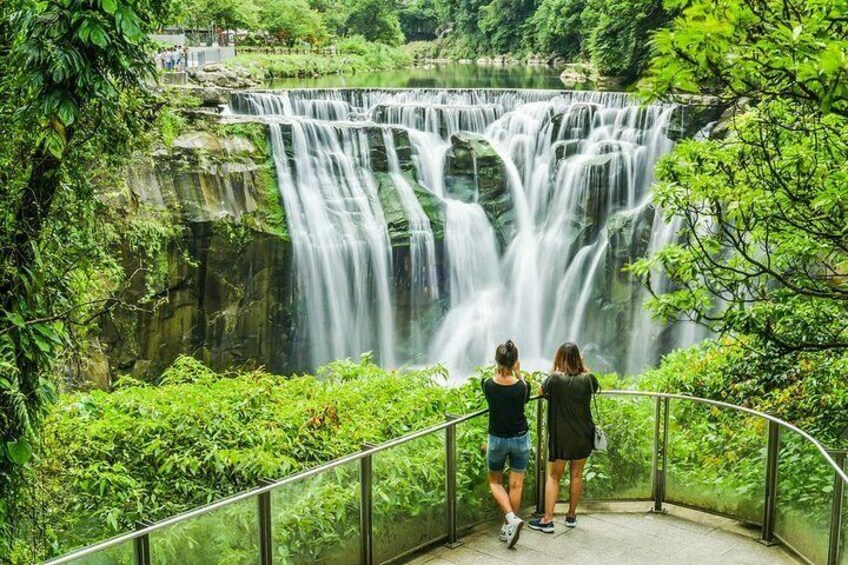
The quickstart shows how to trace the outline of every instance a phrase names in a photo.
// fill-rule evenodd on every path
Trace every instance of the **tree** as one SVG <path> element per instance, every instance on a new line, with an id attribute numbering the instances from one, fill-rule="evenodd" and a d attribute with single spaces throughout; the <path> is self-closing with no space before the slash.
<path id="1" fill-rule="evenodd" d="M 88 285 L 95 242 L 85 228 L 95 224 L 93 181 L 110 167 L 99 166 L 119 158 L 123 148 L 130 146 L 154 114 L 145 84 L 155 73 L 147 35 L 167 13 L 166 0 L 105 0 L 87 3 L 41 2 L 34 0 L 16 0 L 0 4 L 0 187 L 0 380 L 0 531 L 12 527 L 7 519 L 37 438 L 37 427 L 44 405 L 53 395 L 48 375 L 63 347 L 70 342 L 76 327 L 84 326 L 108 303 L 87 303 L 81 290 Z M 11 536 L 1 535 L 0 556 L 10 549 L 4 545 Z"/>
<path id="2" fill-rule="evenodd" d="M 348 33 L 352 35 L 360 35 L 371 41 L 379 42 L 389 45 L 399 45 L 405 40 L 400 25 L 398 14 L 399 9 L 396 0 L 355 0 L 352 6 L 346 23 Z"/>
<path id="3" fill-rule="evenodd" d="M 315 45 L 322 42 L 326 39 L 327 35 L 321 14 L 309 7 L 305 0 L 269 0 L 261 7 L 261 17 L 262 27 L 279 41 L 287 45 L 292 46 L 299 42 L 304 42 Z"/>
<path id="4" fill-rule="evenodd" d="M 736 0 L 696 0 L 688 2 L 669 30 L 658 33 L 655 41 L 658 54 L 643 89 L 651 96 L 672 96 L 679 91 L 712 94 L 736 111 L 727 137 L 703 143 L 690 142 L 680 145 L 660 169 L 656 200 L 668 218 L 677 217 L 682 223 L 681 242 L 665 249 L 654 259 L 638 263 L 633 269 L 651 286 L 651 268 L 662 267 L 676 285 L 674 291 L 656 296 L 650 305 L 661 318 L 690 317 L 726 334 L 755 336 L 754 347 L 780 355 L 808 351 L 845 351 L 848 347 L 848 84 L 844 79 L 848 66 L 848 41 L 845 2 L 772 0 L 753 3 Z"/>
<path id="5" fill-rule="evenodd" d="M 585 39 L 581 21 L 582 14 L 585 4 L 584 0 L 542 0 L 532 18 L 530 29 L 533 36 L 531 42 L 534 48 L 545 53 L 554 53 L 571 58 L 575 58 L 583 52 Z"/>
<path id="6" fill-rule="evenodd" d="M 481 7 L 479 13 L 478 27 L 484 35 L 487 48 L 490 52 L 499 53 L 506 53 L 519 50 L 522 46 L 522 38 L 525 33 L 525 24 L 533 12 L 536 3 L 532 0 L 492 0 L 486 5 Z"/>
<path id="7" fill-rule="evenodd" d="M 253 0 L 193 0 L 184 2 L 182 0 L 174 3 L 172 10 L 179 14 L 174 16 L 175 20 L 204 26 L 213 25 L 218 28 L 227 30 L 234 29 L 256 29 L 259 23 L 259 9 Z"/>
<path id="8" fill-rule="evenodd" d="M 649 52 L 650 34 L 668 21 L 668 14 L 663 10 L 663 0 L 589 0 L 583 16 L 583 24 L 589 29 L 587 50 L 590 58 L 601 74 L 620 77 L 629 82 L 638 78 L 641 74 Z"/>
<path id="9" fill-rule="evenodd" d="M 399 16 L 401 28 L 404 35 L 408 41 L 430 40 L 435 39 L 439 24 L 437 9 L 433 0 L 412 0 L 404 5 Z"/>

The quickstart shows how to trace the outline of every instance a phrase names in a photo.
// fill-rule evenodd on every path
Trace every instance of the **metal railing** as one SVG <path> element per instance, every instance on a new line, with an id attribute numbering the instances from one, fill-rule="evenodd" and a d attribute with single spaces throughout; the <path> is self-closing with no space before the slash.
<path id="1" fill-rule="evenodd" d="M 845 451 L 830 451 L 809 434 L 786 422 L 764 413 L 718 401 L 674 394 L 633 391 L 606 391 L 601 393 L 608 401 L 653 402 L 653 437 L 649 439 L 652 455 L 650 469 L 651 497 L 637 496 L 626 499 L 652 501 L 651 511 L 662 512 L 665 503 L 691 507 L 700 510 L 757 523 L 761 528 L 761 542 L 770 544 L 780 541 L 807 562 L 831 565 L 848 562 L 848 541 L 843 539 L 845 489 L 848 479 L 845 470 Z M 470 524 L 460 526 L 458 518 L 457 462 L 457 431 L 460 426 L 486 414 L 488 410 L 479 410 L 463 416 L 447 416 L 446 422 L 376 445 L 365 445 L 360 451 L 276 481 L 262 481 L 259 487 L 154 523 L 139 523 L 136 530 L 78 550 L 53 560 L 49 564 L 69 563 L 132 544 L 132 560 L 138 565 L 149 565 L 157 545 L 151 543 L 151 535 L 218 510 L 251 500 L 256 500 L 256 556 L 262 565 L 274 562 L 275 551 L 272 530 L 272 494 L 284 488 L 353 464 L 359 465 L 359 562 L 369 565 L 375 562 L 374 492 L 374 457 L 419 439 L 444 432 L 444 531 L 434 532 L 422 543 L 401 549 L 384 559 L 395 560 L 429 545 L 444 541 L 450 546 L 458 545 L 460 532 Z M 680 407 L 705 406 L 714 411 L 730 411 L 735 415 L 744 415 L 766 424 L 763 473 L 761 518 L 754 520 L 740 512 L 724 511 L 708 504 L 690 504 L 677 493 L 668 491 L 670 466 L 676 463 L 669 455 L 669 441 L 677 441 L 670 427 L 670 419 L 675 425 L 692 423 L 672 414 L 671 403 L 679 403 Z M 785 449 L 809 449 L 805 462 L 821 466 L 832 478 L 826 532 L 815 535 L 812 544 L 794 539 L 789 506 L 779 500 L 781 463 L 782 434 L 796 434 L 801 443 L 785 442 Z M 544 432 L 545 416 L 544 404 L 535 396 L 535 445 L 533 497 L 537 514 L 544 512 L 546 467 Z M 616 441 L 616 432 L 607 428 L 612 447 Z M 614 494 L 606 496 L 606 500 L 625 499 Z M 481 479 L 486 469 L 479 468 Z"/>

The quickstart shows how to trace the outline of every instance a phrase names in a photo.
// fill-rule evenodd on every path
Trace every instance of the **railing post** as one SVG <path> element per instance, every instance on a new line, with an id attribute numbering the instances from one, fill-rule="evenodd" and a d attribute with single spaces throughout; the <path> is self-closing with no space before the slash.
<path id="1" fill-rule="evenodd" d="M 271 509 L 271 493 L 268 491 L 257 495 L 258 503 L 259 534 L 260 550 L 260 565 L 271 565 L 273 561 L 272 526 Z M 261 479 L 259 485 L 268 485 L 274 482 L 267 479 Z"/>
<path id="2" fill-rule="evenodd" d="M 828 558 L 827 565 L 835 565 L 838 563 L 841 543 L 848 543 L 848 540 L 841 540 L 842 526 L 843 503 L 845 494 L 844 487 L 844 482 L 839 474 L 834 471 L 834 486 L 832 494 L 832 509 L 830 525 Z M 835 450 L 829 452 L 840 469 L 845 469 L 846 454 L 846 450 Z"/>
<path id="3" fill-rule="evenodd" d="M 149 535 L 145 534 L 134 539 L 134 561 L 135 565 L 150 565 L 151 563 Z M 137 521 L 135 525 L 136 530 L 140 530 L 152 524 L 146 521 Z"/>
<path id="4" fill-rule="evenodd" d="M 453 548 L 459 546 L 457 516 L 457 463 L 456 459 L 457 453 L 456 438 L 457 428 L 455 423 L 445 428 L 445 447 L 446 495 L 447 529 L 447 546 Z M 457 419 L 457 416 L 448 414 L 447 421 L 453 421 Z"/>
<path id="5" fill-rule="evenodd" d="M 374 565 L 373 523 L 372 470 L 372 455 L 365 455 L 360 461 L 360 523 L 361 545 L 361 565 Z M 366 443 L 361 449 L 366 450 L 375 447 Z"/>
<path id="6" fill-rule="evenodd" d="M 655 419 L 654 442 L 652 465 L 653 479 L 653 494 L 654 504 L 650 511 L 656 513 L 665 513 L 663 506 L 666 482 L 667 454 L 669 419 L 669 399 L 664 397 L 657 397 L 655 403 Z"/>
<path id="7" fill-rule="evenodd" d="M 776 514 L 777 486 L 780 440 L 780 427 L 776 422 L 768 420 L 768 429 L 765 468 L 765 480 L 761 543 L 768 545 L 776 544 L 774 537 L 774 530 Z"/>
<path id="8" fill-rule="evenodd" d="M 543 398 L 538 398 L 536 408 L 536 444 L 535 463 L 536 485 L 536 503 L 535 516 L 543 516 L 545 511 L 546 471 L 546 459 L 545 455 L 546 443 L 544 440 L 544 403 Z"/>

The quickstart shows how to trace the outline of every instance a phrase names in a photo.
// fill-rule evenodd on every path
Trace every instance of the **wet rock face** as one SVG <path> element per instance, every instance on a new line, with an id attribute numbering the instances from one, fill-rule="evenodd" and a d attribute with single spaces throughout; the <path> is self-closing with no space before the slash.
<path id="1" fill-rule="evenodd" d="M 138 378 L 153 380 L 180 355 L 192 355 L 217 370 L 241 366 L 266 366 L 270 371 L 286 373 L 304 369 L 303 360 L 298 359 L 298 337 L 295 332 L 295 294 L 291 269 L 292 254 L 289 242 L 271 234 L 254 233 L 244 242 L 237 241 L 220 224 L 213 222 L 189 223 L 181 241 L 171 246 L 166 254 L 169 267 L 166 285 L 161 289 L 162 299 L 121 313 L 104 326 L 101 338 L 114 373 L 129 373 Z M 140 280 L 134 291 L 138 294 L 145 292 Z"/>
<path id="2" fill-rule="evenodd" d="M 483 136 L 462 132 L 451 136 L 451 148 L 447 151 L 445 170 L 445 184 L 447 193 L 452 197 L 468 202 L 477 202 L 483 208 L 494 228 L 500 245 L 503 249 L 511 238 L 514 230 L 515 215 L 507 176 L 502 158 Z"/>
<path id="3" fill-rule="evenodd" d="M 389 172 L 387 150 L 383 136 L 383 129 L 379 127 L 365 127 L 366 134 L 368 138 L 368 142 L 370 149 L 370 164 L 373 171 L 378 172 Z M 408 132 L 402 128 L 391 128 L 394 145 L 398 160 L 401 170 L 415 175 L 415 168 L 412 158 L 413 151 Z"/>
<path id="4" fill-rule="evenodd" d="M 410 242 L 410 235 L 409 220 L 404 210 L 395 182 L 389 173 L 385 172 L 373 172 L 378 188 L 378 195 L 387 225 L 390 240 L 393 248 L 408 247 Z M 444 239 L 444 204 L 439 198 L 422 186 L 418 182 L 411 173 L 403 172 L 403 176 L 413 189 L 418 200 L 431 225 L 434 238 L 438 243 Z"/>
<path id="5" fill-rule="evenodd" d="M 676 142 L 693 137 L 711 123 L 719 120 L 722 116 L 725 108 L 719 105 L 718 101 L 709 97 L 701 98 L 694 98 L 690 97 L 683 100 L 686 104 L 676 107 L 672 115 L 667 132 L 668 137 Z"/>
<path id="6" fill-rule="evenodd" d="M 166 271 L 162 274 L 140 273 L 133 277 L 128 299 L 132 306 L 120 311 L 102 327 L 101 341 L 113 375 L 128 373 L 140 378 L 153 379 L 179 355 L 192 355 L 217 369 L 260 364 L 273 371 L 287 373 L 304 369 L 306 361 L 299 357 L 299 338 L 295 333 L 296 300 L 293 279 L 291 244 L 285 235 L 285 223 L 272 160 L 268 151 L 266 126 L 254 123 L 223 126 L 215 131 L 187 132 L 177 138 L 170 149 L 162 150 L 127 172 L 127 193 L 110 197 L 109 204 L 124 207 L 128 215 L 149 216 L 156 222 L 171 222 L 182 234 L 177 241 L 170 241 L 155 261 Z M 127 275 L 137 273 L 140 261 L 128 250 L 119 250 Z"/>
<path id="7" fill-rule="evenodd" d="M 275 168 L 270 157 L 247 136 L 223 133 L 217 134 L 206 131 L 184 133 L 174 140 L 172 148 L 160 151 L 127 171 L 127 184 L 129 195 L 123 204 L 170 211 L 186 222 L 233 221 L 237 222 L 246 221 L 260 231 L 284 232 L 281 202 L 276 186 Z M 251 124 L 260 128 L 252 133 L 263 132 L 265 125 Z"/>
<path id="8" fill-rule="evenodd" d="M 652 226 L 656 211 L 652 205 L 647 205 L 634 215 L 613 215 L 602 228 L 607 233 L 608 245 L 600 267 L 599 285 L 593 290 L 593 299 L 597 305 L 593 315 L 587 322 L 587 331 L 600 338 L 596 354 L 610 364 L 608 370 L 620 365 L 626 357 L 630 334 L 636 314 L 642 307 L 639 290 L 640 284 L 624 267 L 645 256 L 650 245 Z"/>

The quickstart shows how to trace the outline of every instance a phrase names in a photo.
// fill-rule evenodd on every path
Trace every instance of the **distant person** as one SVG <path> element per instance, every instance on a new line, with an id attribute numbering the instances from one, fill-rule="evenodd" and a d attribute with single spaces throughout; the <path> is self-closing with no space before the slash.
<path id="1" fill-rule="evenodd" d="M 551 534 L 555 530 L 553 516 L 566 461 L 569 462 L 570 479 L 569 492 L 569 508 L 563 525 L 573 529 L 577 524 L 576 511 L 583 493 L 583 472 L 586 461 L 594 447 L 595 426 L 591 412 L 591 397 L 600 390 L 599 382 L 587 369 L 577 346 L 572 343 L 564 343 L 557 351 L 551 374 L 542 385 L 542 393 L 548 400 L 547 424 L 548 428 L 548 464 L 545 497 L 545 515 L 528 523 L 531 529 Z"/>
<path id="2" fill-rule="evenodd" d="M 187 70 L 189 66 L 189 58 L 190 54 L 188 46 L 184 46 L 182 51 L 184 66 L 184 70 Z"/>
<path id="3" fill-rule="evenodd" d="M 530 386 L 523 380 L 518 357 L 518 350 L 511 340 L 497 346 L 495 356 L 497 367 L 494 376 L 483 381 L 483 391 L 489 407 L 489 418 L 487 456 L 488 479 L 492 495 L 505 516 L 499 537 L 511 549 L 519 538 L 524 523 L 517 515 L 521 505 L 524 474 L 527 468 L 530 456 L 530 442 L 529 429 L 525 413 L 525 406 L 530 397 Z M 509 491 L 503 487 L 503 473 L 508 459 L 509 465 Z"/>

